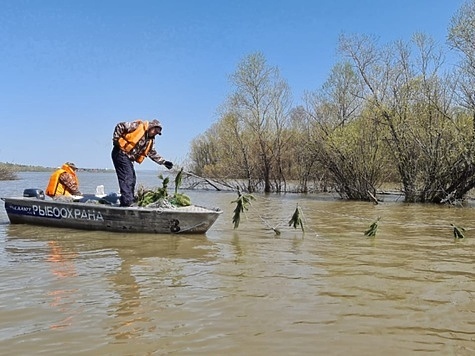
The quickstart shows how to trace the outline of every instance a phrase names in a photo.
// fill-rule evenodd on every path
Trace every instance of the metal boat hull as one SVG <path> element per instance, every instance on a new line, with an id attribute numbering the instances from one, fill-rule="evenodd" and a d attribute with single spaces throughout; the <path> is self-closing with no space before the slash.
<path id="1" fill-rule="evenodd" d="M 11 197 L 2 199 L 5 203 L 5 208 L 11 224 L 28 224 L 87 230 L 99 230 L 115 232 L 154 233 L 188 233 L 199 234 L 206 233 L 222 212 L 220 209 L 210 209 L 198 206 L 167 208 L 119 207 L 101 204 L 59 201 L 55 200 L 44 200 L 33 197 Z"/>

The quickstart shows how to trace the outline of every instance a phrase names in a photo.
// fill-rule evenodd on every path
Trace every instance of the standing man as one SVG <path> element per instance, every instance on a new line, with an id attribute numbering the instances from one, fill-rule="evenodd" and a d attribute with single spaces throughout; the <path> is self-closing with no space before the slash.
<path id="1" fill-rule="evenodd" d="M 136 180 L 136 175 L 133 163 L 134 161 L 140 164 L 147 157 L 169 169 L 173 168 L 173 163 L 166 160 L 158 154 L 154 148 L 154 142 L 156 134 L 161 135 L 162 128 L 161 123 L 155 119 L 149 122 L 138 120 L 131 122 L 122 122 L 117 124 L 113 133 L 113 149 L 111 155 L 118 179 L 121 197 L 120 198 L 120 206 L 124 207 L 131 206 L 134 202 L 134 196 Z"/>
<path id="2" fill-rule="evenodd" d="M 49 182 L 45 194 L 53 198 L 61 196 L 71 196 L 75 195 L 78 196 L 82 195 L 79 189 L 79 183 L 78 178 L 76 174 L 77 168 L 75 164 L 71 162 L 66 162 L 50 176 Z"/>

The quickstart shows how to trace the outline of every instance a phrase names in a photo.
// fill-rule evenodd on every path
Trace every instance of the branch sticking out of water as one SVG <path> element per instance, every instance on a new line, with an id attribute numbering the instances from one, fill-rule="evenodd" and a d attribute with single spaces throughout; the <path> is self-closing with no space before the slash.
<path id="1" fill-rule="evenodd" d="M 465 236 L 464 234 L 465 228 L 461 227 L 457 227 L 456 225 L 452 224 L 451 225 L 453 228 L 453 234 L 454 238 L 458 239 L 460 238 L 464 238 Z"/>
<path id="2" fill-rule="evenodd" d="M 240 216 L 241 212 L 243 212 L 247 211 L 251 202 L 251 200 L 255 199 L 252 195 L 248 194 L 241 194 L 238 190 L 238 197 L 236 200 L 232 201 L 232 203 L 236 203 L 236 207 L 235 207 L 232 221 L 234 225 L 234 229 L 238 229 L 240 222 Z"/>
<path id="3" fill-rule="evenodd" d="M 378 217 L 369 227 L 364 233 L 364 235 L 369 237 L 373 237 L 376 235 L 379 223 L 379 221 L 381 218 L 382 217 Z"/>
<path id="4" fill-rule="evenodd" d="M 300 215 L 301 215 L 301 210 L 298 204 L 297 204 L 296 208 L 289 222 L 289 226 L 293 226 L 295 230 L 299 225 L 301 228 L 303 233 L 305 230 L 303 222 Z"/>

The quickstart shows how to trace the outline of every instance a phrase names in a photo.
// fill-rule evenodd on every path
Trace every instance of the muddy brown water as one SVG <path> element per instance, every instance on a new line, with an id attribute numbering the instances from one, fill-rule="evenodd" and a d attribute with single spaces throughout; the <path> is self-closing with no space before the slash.
<path id="1" fill-rule="evenodd" d="M 185 191 L 196 204 L 222 208 L 224 212 L 206 235 L 151 235 L 80 231 L 9 224 L 2 202 L 0 215 L 0 354 L 177 355 L 396 355 L 419 354 L 442 355 L 475 355 L 475 333 L 474 210 L 472 206 L 460 208 L 389 201 L 378 204 L 341 201 L 332 196 L 288 195 L 258 195 L 236 230 L 231 223 L 236 193 Z M 44 173 L 22 173 L 20 181 L 0 182 L 0 196 L 21 195 L 24 188 L 44 187 L 49 176 Z M 107 192 L 116 190 L 115 174 L 79 172 L 82 190 L 93 193 L 96 185 L 103 184 Z M 288 222 L 298 203 L 303 213 L 305 232 L 288 226 Z M 138 172 L 139 182 L 149 186 L 157 183 L 157 172 Z M 375 238 L 365 237 L 363 233 L 379 215 L 381 219 Z M 465 239 L 453 239 L 451 223 L 465 228 Z M 277 236 L 271 228 L 277 229 L 282 233 Z"/>

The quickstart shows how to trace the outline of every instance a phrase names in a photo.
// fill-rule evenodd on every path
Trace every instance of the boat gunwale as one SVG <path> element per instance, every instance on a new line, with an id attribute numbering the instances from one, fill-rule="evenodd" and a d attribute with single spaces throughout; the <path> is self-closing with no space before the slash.
<path id="1" fill-rule="evenodd" d="M 209 208 L 197 205 L 175 209 L 165 208 L 127 207 L 121 207 L 108 204 L 86 202 L 47 200 L 36 197 L 0 197 L 5 203 L 5 209 L 11 224 L 22 224 L 86 230 L 140 233 L 170 233 L 174 234 L 193 233 L 203 234 L 207 232 L 223 212 L 220 208 Z M 66 210 L 73 214 L 73 209 L 80 209 L 75 213 L 80 215 L 80 219 L 67 217 L 64 224 L 48 219 L 60 217 L 50 215 L 51 209 Z M 35 209 L 35 205 L 48 212 L 48 216 L 26 213 L 22 213 L 23 209 Z M 80 221 L 84 215 L 89 221 L 92 215 L 92 221 L 97 219 L 108 223 L 104 225 L 93 223 L 87 226 Z M 160 227 L 153 222 L 160 217 L 169 223 Z M 147 220 L 152 223 L 149 227 L 142 223 Z M 180 220 L 185 223 L 178 226 Z M 15 206 L 19 208 L 17 214 Z"/>
<path id="2" fill-rule="evenodd" d="M 11 199 L 24 202 L 37 202 L 45 204 L 51 203 L 55 205 L 62 205 L 84 207 L 90 207 L 104 209 L 110 208 L 115 210 L 124 211 L 132 211 L 155 212 L 167 212 L 174 213 L 172 212 L 185 213 L 215 213 L 220 214 L 224 212 L 219 208 L 211 208 L 199 205 L 194 205 L 170 208 L 164 207 L 142 207 L 138 206 L 128 207 L 122 207 L 109 204 L 96 203 L 72 201 L 60 201 L 52 199 L 51 200 L 41 199 L 34 197 L 24 197 L 20 196 L 18 197 L 1 197 L 0 199 L 6 202 Z"/>

